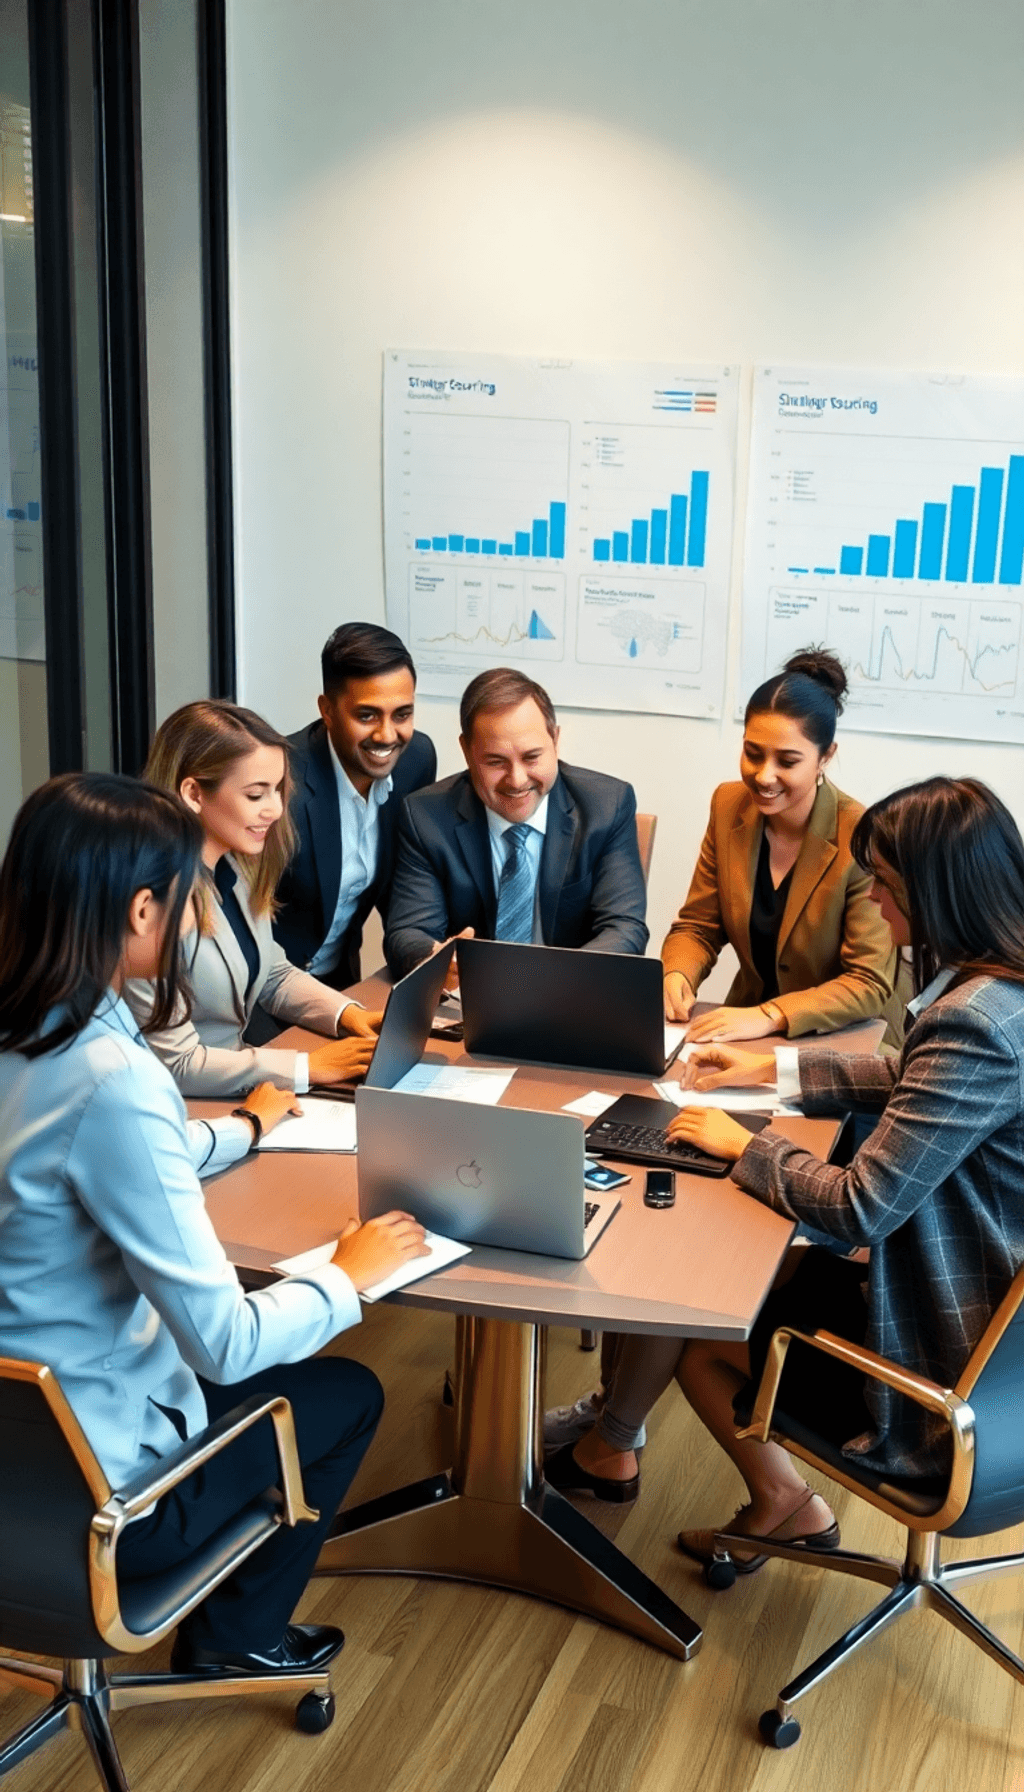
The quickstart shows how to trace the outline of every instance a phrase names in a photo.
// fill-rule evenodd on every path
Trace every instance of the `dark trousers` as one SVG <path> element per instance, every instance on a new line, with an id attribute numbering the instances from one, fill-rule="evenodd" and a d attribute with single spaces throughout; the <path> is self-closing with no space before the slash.
<path id="1" fill-rule="evenodd" d="M 183 1621 L 179 1632 L 193 1646 L 217 1652 L 247 1652 L 276 1646 L 310 1576 L 324 1538 L 370 1444 L 383 1408 L 383 1392 L 374 1374 L 362 1365 L 339 1357 L 321 1357 L 273 1368 L 232 1386 L 202 1385 L 211 1423 L 253 1394 L 281 1394 L 291 1401 L 307 1503 L 320 1511 L 318 1522 L 281 1527 Z M 266 1418 L 161 1500 L 152 1514 L 127 1527 L 118 1546 L 118 1571 L 124 1579 L 142 1578 L 184 1562 L 233 1515 L 280 1481 L 272 1425 Z"/>

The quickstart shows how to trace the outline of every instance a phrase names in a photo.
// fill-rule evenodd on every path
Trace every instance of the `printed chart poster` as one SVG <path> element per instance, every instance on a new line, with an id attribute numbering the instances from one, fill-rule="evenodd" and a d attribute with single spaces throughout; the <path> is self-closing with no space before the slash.
<path id="1" fill-rule="evenodd" d="M 390 351 L 385 356 L 384 411 L 385 556 L 388 624 L 409 643 L 425 694 L 455 696 L 485 667 L 513 664 L 540 680 L 558 706 L 715 717 L 721 713 L 732 533 L 737 381 L 735 368 L 587 363 L 479 355 L 429 355 Z"/>
<path id="2" fill-rule="evenodd" d="M 1022 571 L 1024 564 L 1024 379 L 762 367 L 755 374 L 752 452 L 743 599 L 742 690 L 748 693 L 799 647 L 824 643 L 837 652 L 847 668 L 852 690 L 843 725 L 866 731 L 1024 742 L 1024 682 L 1021 675 Z"/>

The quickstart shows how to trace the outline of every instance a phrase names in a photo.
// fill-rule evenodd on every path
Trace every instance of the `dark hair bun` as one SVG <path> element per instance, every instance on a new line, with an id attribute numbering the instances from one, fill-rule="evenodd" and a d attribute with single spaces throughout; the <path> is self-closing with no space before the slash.
<path id="1" fill-rule="evenodd" d="M 784 665 L 784 674 L 801 674 L 810 678 L 827 690 L 835 702 L 837 715 L 842 714 L 849 687 L 845 669 L 835 654 L 823 647 L 809 647 L 791 656 Z"/>

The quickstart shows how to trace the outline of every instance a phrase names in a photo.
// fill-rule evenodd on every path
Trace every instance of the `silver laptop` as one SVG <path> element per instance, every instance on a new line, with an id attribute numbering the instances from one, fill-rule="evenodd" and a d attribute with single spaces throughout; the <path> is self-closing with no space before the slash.
<path id="1" fill-rule="evenodd" d="M 360 1217 L 365 1220 L 398 1208 L 411 1213 L 428 1228 L 468 1243 L 577 1259 L 585 1256 L 621 1204 L 612 1194 L 596 1198 L 584 1189 L 584 1124 L 577 1116 L 456 1101 L 363 1086 L 356 1093 L 357 1159 Z"/>
<path id="2" fill-rule="evenodd" d="M 421 1059 L 429 1037 L 454 949 L 453 942 L 448 942 L 393 986 L 388 995 L 379 1034 L 365 1080 L 366 1086 L 390 1089 Z M 311 1093 L 337 1100 L 354 1100 L 355 1084 L 313 1086 Z"/>

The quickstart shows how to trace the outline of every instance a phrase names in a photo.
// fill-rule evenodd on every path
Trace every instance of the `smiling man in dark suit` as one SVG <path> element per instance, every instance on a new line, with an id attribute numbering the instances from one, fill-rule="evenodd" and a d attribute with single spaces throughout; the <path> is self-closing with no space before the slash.
<path id="1" fill-rule="evenodd" d="M 394 863 L 398 813 L 407 794 L 435 780 L 437 759 L 431 739 L 414 729 L 415 666 L 403 642 L 392 632 L 365 622 L 343 624 L 331 635 L 322 652 L 323 692 L 318 701 L 321 719 L 291 737 L 294 789 L 291 811 L 299 846 L 279 886 L 274 932 L 291 961 L 340 989 L 360 978 L 359 954 L 365 918 L 375 905 L 386 920 Z"/>
<path id="2" fill-rule="evenodd" d="M 401 976 L 432 953 L 443 939 L 468 930 L 481 937 L 641 954 L 647 944 L 646 895 L 637 842 L 635 797 L 631 785 L 602 774 L 561 763 L 557 753 L 559 731 L 551 701 L 544 689 L 518 670 L 500 668 L 479 674 L 464 692 L 460 715 L 466 772 L 410 795 L 403 808 L 385 942 L 390 969 Z"/>

